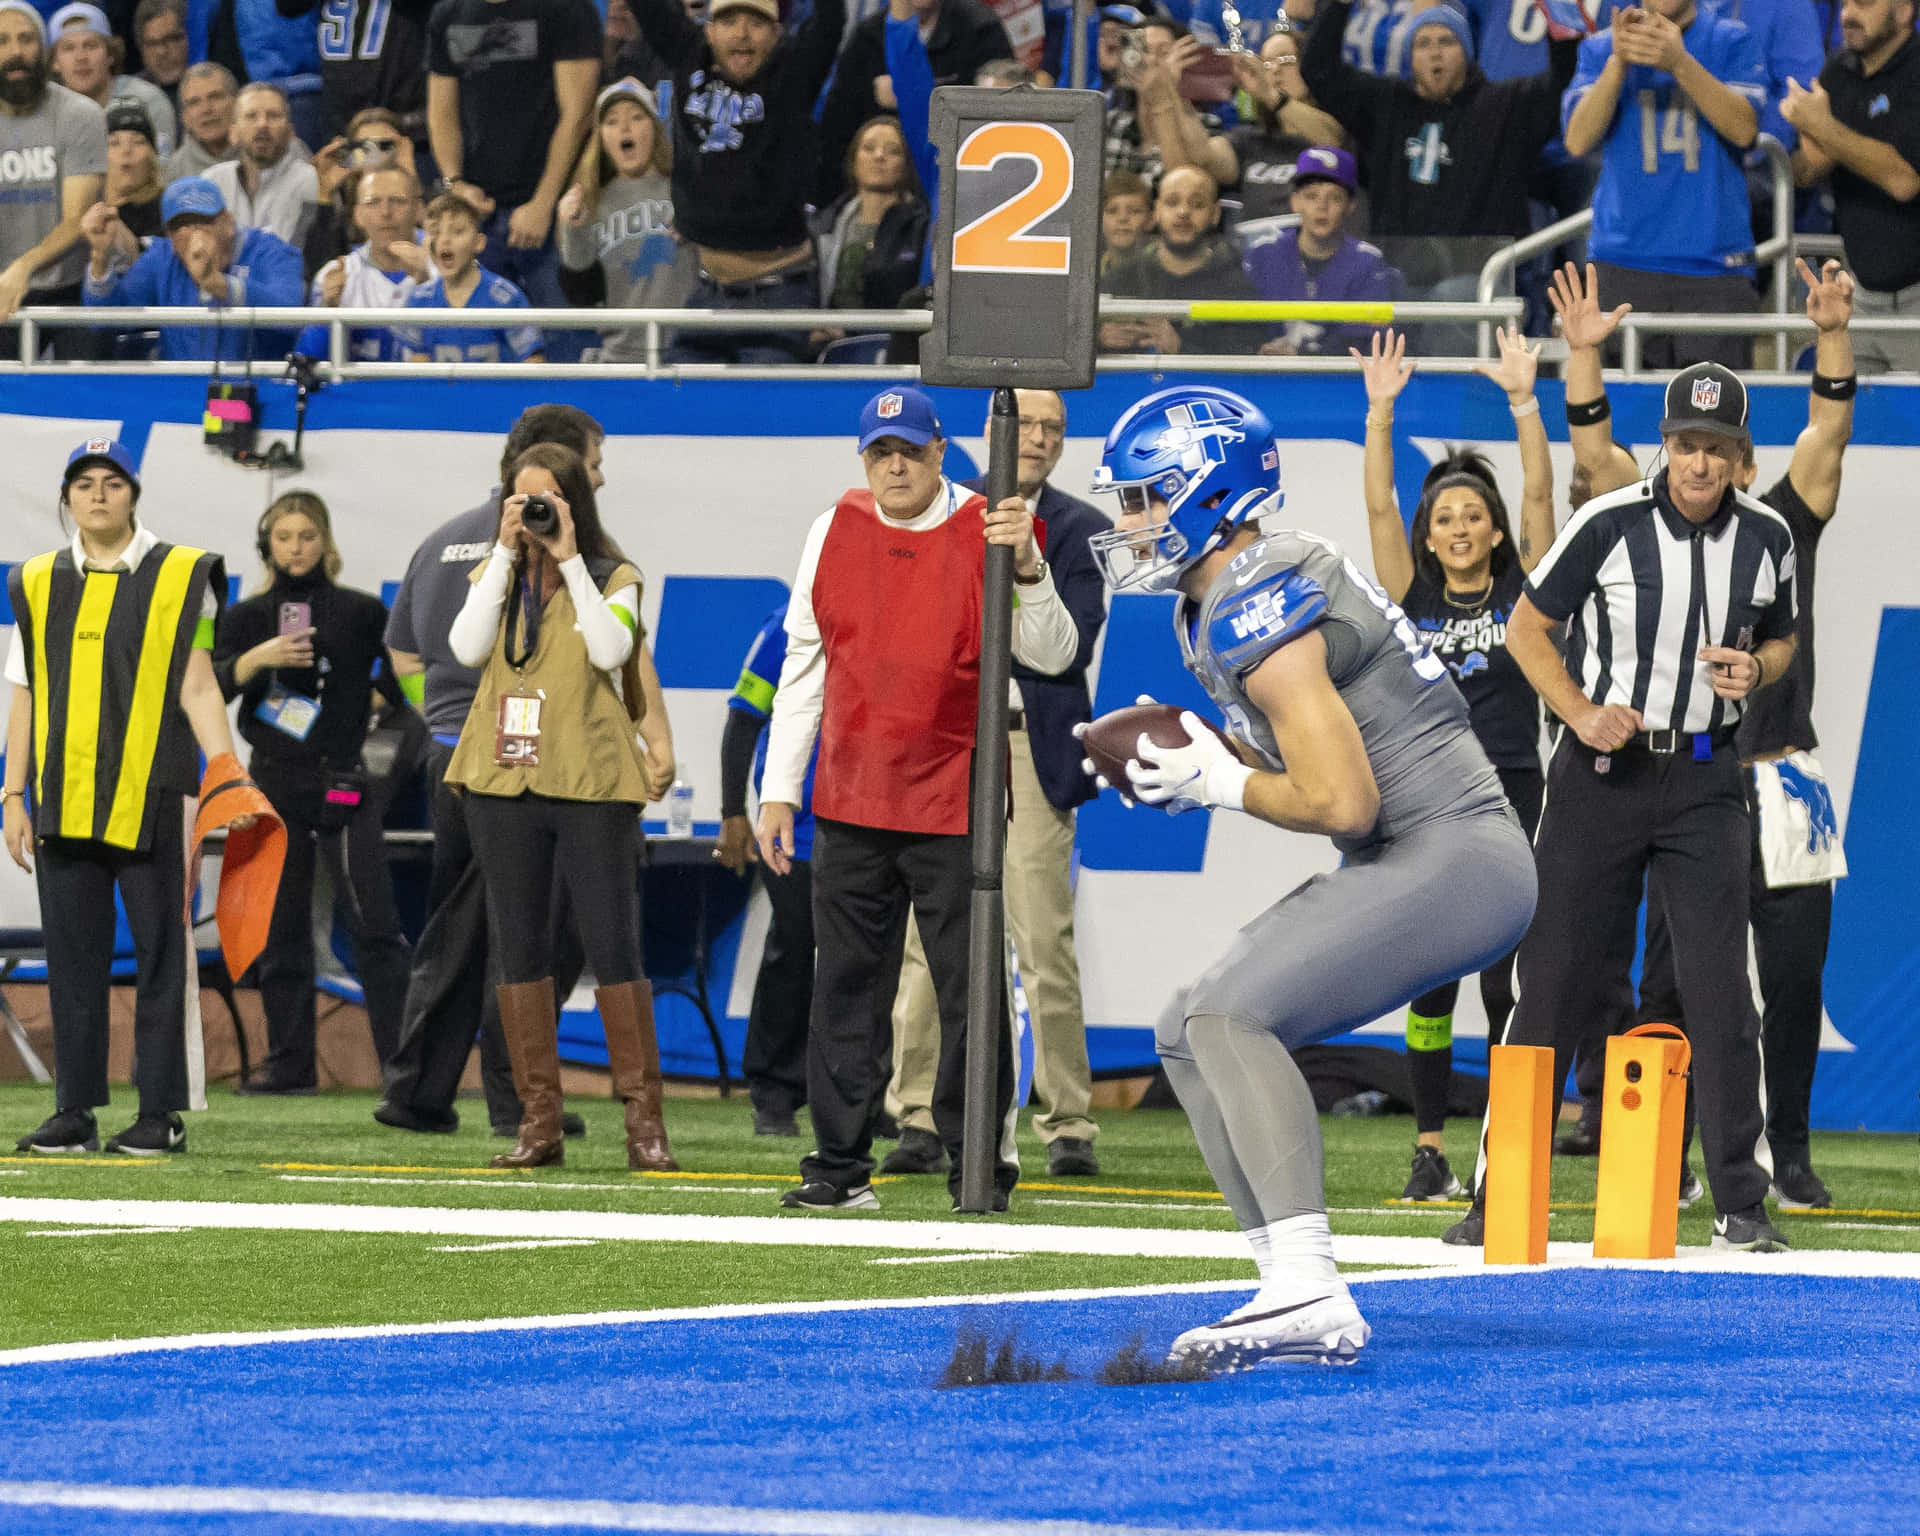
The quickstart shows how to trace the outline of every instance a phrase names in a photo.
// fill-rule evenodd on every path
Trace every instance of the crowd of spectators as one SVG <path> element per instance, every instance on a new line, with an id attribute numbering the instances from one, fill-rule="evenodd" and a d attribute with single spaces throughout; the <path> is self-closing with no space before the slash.
<path id="1" fill-rule="evenodd" d="M 0 324 L 24 304 L 345 304 L 353 307 L 883 309 L 926 305 L 937 178 L 926 139 L 927 95 L 944 83 L 1050 87 L 1072 56 L 1065 0 L 1048 0 L 1046 35 L 1014 41 L 992 0 L 407 0 L 363 7 L 304 0 L 139 0 L 138 6 L 0 0 Z M 1792 160 L 1797 228 L 1840 233 L 1865 320 L 1920 311 L 1920 55 L 1913 46 L 1916 0 L 1663 0 L 1510 6 L 1475 0 L 1163 0 L 1164 8 L 1100 7 L 1086 37 L 1088 83 L 1106 98 L 1103 291 L 1120 298 L 1471 299 L 1489 256 L 1558 217 L 1592 207 L 1589 247 L 1609 292 L 1644 314 L 1758 309 L 1757 233 L 1772 228 L 1771 136 Z M 349 351 L 358 359 L 646 361 L 647 334 L 620 328 L 534 329 L 494 316 L 484 325 L 356 330 Z M 1353 339 L 1337 327 L 1114 321 L 1100 330 L 1111 352 L 1337 354 Z M 880 355 L 881 344 L 823 316 L 805 331 L 656 331 L 671 361 L 763 363 Z M 42 342 L 60 356 L 214 356 L 244 342 L 180 326 L 104 337 L 47 327 Z M 1747 337 L 1646 336 L 1642 356 L 1655 365 L 1749 360 Z M 1535 330 L 1545 329 L 1544 258 L 1514 275 Z M 1862 339 L 1868 367 L 1915 366 L 1910 338 Z M 1421 339 L 1434 351 L 1458 338 L 1436 328 Z"/>

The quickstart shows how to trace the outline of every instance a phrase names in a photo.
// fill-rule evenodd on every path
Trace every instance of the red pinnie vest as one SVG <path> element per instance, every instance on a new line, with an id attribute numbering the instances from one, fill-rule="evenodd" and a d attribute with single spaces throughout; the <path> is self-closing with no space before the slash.
<path id="1" fill-rule="evenodd" d="M 876 828 L 926 834 L 965 834 L 969 828 L 970 775 L 978 702 L 985 498 L 971 493 L 939 527 L 915 533 L 883 518 L 867 490 L 851 490 L 838 503 L 813 577 L 812 602 L 827 662 L 814 809 L 818 816 Z"/>

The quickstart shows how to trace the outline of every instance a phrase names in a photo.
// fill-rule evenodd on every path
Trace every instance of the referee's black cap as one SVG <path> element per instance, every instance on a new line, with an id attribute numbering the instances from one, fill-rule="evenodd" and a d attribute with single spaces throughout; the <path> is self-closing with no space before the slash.
<path id="1" fill-rule="evenodd" d="M 1681 371 L 1673 377 L 1666 389 L 1665 412 L 1659 428 L 1663 436 L 1689 431 L 1705 431 L 1744 441 L 1750 441 L 1748 393 L 1744 384 L 1733 371 L 1717 363 L 1703 362 Z"/>

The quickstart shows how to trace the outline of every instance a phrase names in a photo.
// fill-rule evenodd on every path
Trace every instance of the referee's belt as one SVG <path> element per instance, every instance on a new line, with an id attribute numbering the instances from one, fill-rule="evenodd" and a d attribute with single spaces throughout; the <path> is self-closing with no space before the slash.
<path id="1" fill-rule="evenodd" d="M 1636 733 L 1630 744 L 1641 748 L 1655 755 L 1670 756 L 1685 753 L 1701 759 L 1711 756 L 1712 752 L 1732 741 L 1734 733 L 1730 730 L 1717 733 L 1661 730 Z"/>

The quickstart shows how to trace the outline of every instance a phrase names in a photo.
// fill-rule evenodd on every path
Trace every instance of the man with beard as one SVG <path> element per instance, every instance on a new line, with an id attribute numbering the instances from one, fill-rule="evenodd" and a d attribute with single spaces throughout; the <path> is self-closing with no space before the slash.
<path id="1" fill-rule="evenodd" d="M 236 102 L 234 135 L 240 158 L 210 166 L 205 175 L 220 191 L 241 229 L 265 229 L 295 247 L 301 246 L 318 200 L 317 173 L 295 144 L 287 97 L 279 86 L 256 81 L 241 89 Z"/>
<path id="2" fill-rule="evenodd" d="M 0 0 L 0 322 L 9 318 L 23 303 L 72 304 L 79 301 L 85 261 L 80 220 L 101 194 L 106 169 L 107 147 L 105 116 L 99 107 L 50 80 L 41 17 L 27 0 Z"/>
<path id="3" fill-rule="evenodd" d="M 1230 245 L 1215 234 L 1220 212 L 1217 187 L 1207 172 L 1191 165 L 1168 170 L 1161 179 L 1154 214 L 1156 236 L 1126 257 L 1113 263 L 1102 278 L 1102 291 L 1112 296 L 1149 299 L 1253 299 L 1259 297 Z M 1259 328 L 1225 323 L 1177 322 L 1157 318 L 1105 321 L 1099 330 L 1102 351 L 1215 355 L 1251 352 L 1263 338 Z"/>
<path id="4" fill-rule="evenodd" d="M 1858 281 L 1853 304 L 1862 320 L 1920 314 L 1920 48 L 1914 42 L 1915 0 L 1842 0 L 1839 8 L 1844 50 L 1834 56 L 1807 90 L 1791 82 L 1781 111 L 1802 135 L 1795 161 L 1796 178 L 1804 185 L 1829 175 L 1846 258 Z M 1856 340 L 1862 371 L 1920 370 L 1920 334 L 1868 333 Z"/>

